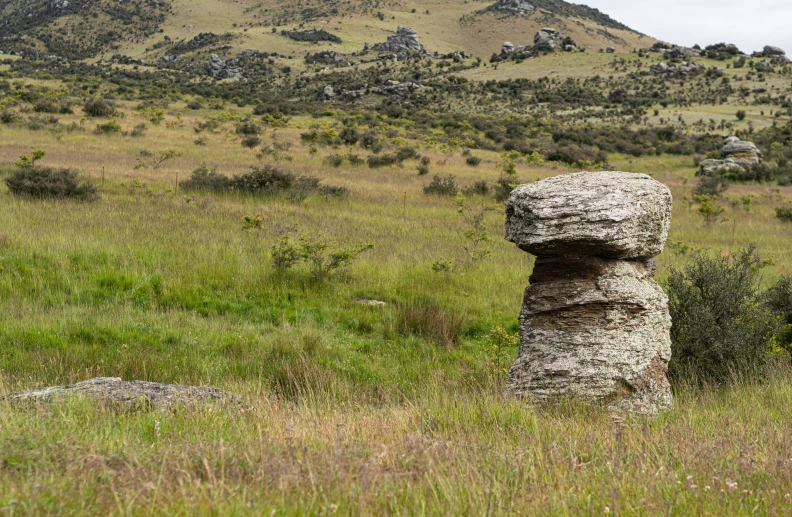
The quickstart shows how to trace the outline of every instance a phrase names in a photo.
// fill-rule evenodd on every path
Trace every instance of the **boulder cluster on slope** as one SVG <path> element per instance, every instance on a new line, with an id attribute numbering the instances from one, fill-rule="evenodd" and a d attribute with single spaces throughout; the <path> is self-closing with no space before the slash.
<path id="1" fill-rule="evenodd" d="M 381 52 L 399 53 L 404 52 L 411 52 L 425 54 L 427 51 L 424 45 L 420 43 L 417 33 L 414 29 L 406 26 L 398 26 L 396 34 L 388 37 L 386 42 L 375 45 L 375 49 Z"/>
<path id="2" fill-rule="evenodd" d="M 651 413 L 670 407 L 673 401 L 666 373 L 671 354 L 670 319 L 667 295 L 653 279 L 655 267 L 651 259 L 663 251 L 671 221 L 672 196 L 667 187 L 646 175 L 621 172 L 584 172 L 564 175 L 517 187 L 506 204 L 506 238 L 523 250 L 537 257 L 519 318 L 520 350 L 507 379 L 507 392 L 518 399 L 543 401 L 573 396 L 607 403 L 609 407 Z"/>
<path id="3" fill-rule="evenodd" d="M 700 167 L 695 176 L 708 176 L 738 174 L 742 171 L 761 164 L 763 156 L 761 151 L 753 142 L 740 140 L 737 136 L 732 136 L 727 138 L 720 152 L 723 159 L 708 159 L 701 162 Z"/>
<path id="4" fill-rule="evenodd" d="M 525 16 L 529 15 L 535 11 L 537 8 L 526 0 L 497 0 L 499 1 L 490 8 L 492 10 L 515 16 Z"/>
<path id="5" fill-rule="evenodd" d="M 777 65 L 784 65 L 792 62 L 786 55 L 786 52 L 782 49 L 776 46 L 765 46 L 761 52 L 755 52 L 751 57 L 762 57 L 769 58 L 769 63 Z"/>
<path id="6" fill-rule="evenodd" d="M 664 78 L 677 77 L 687 78 L 707 70 L 707 66 L 700 63 L 690 63 L 684 62 L 678 65 L 669 65 L 663 62 L 650 66 L 648 74 L 659 76 Z"/>
<path id="7" fill-rule="evenodd" d="M 495 63 L 508 60 L 521 60 L 549 53 L 559 49 L 570 52 L 574 52 L 579 50 L 573 41 L 556 30 L 552 28 L 543 28 L 534 35 L 534 46 L 515 46 L 512 42 L 508 41 L 504 42 L 499 53 L 494 53 L 490 59 L 491 62 Z"/>

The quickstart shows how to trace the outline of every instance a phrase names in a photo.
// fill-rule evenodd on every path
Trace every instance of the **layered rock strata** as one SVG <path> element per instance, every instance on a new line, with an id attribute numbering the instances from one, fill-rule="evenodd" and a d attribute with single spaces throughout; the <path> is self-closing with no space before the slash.
<path id="1" fill-rule="evenodd" d="M 569 396 L 599 401 L 611 407 L 650 413 L 672 406 L 672 398 L 665 371 L 671 354 L 670 337 L 671 323 L 665 294 L 653 279 L 654 265 L 651 259 L 663 250 L 671 220 L 671 194 L 665 186 L 646 175 L 620 172 L 586 173 L 566 175 L 519 187 L 512 193 L 506 208 L 506 237 L 522 249 L 538 257 L 524 299 L 519 325 L 521 342 L 519 354 L 509 373 L 506 391 L 520 399 L 546 401 Z"/>

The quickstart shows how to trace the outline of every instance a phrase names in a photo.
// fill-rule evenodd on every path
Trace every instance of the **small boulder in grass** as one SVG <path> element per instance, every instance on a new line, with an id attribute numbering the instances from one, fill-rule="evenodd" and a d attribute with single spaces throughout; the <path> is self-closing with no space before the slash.
<path id="1" fill-rule="evenodd" d="M 124 381 L 119 378 L 95 378 L 73 384 L 40 388 L 12 394 L 8 398 L 12 403 L 45 404 L 57 402 L 75 396 L 79 396 L 102 402 L 114 403 L 129 408 L 148 406 L 163 409 L 168 409 L 180 406 L 190 406 L 216 404 L 244 406 L 242 399 L 234 394 L 212 387 L 165 384 L 143 381 Z"/>

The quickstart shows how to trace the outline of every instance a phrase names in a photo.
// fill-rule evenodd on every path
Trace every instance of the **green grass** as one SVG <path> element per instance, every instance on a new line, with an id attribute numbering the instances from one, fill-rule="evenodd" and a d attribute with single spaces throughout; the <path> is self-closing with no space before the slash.
<path id="1" fill-rule="evenodd" d="M 282 199 L 175 192 L 175 183 L 204 161 L 231 175 L 259 162 L 229 130 L 207 135 L 207 147 L 193 146 L 192 115 L 184 113 L 185 127 L 154 126 L 145 137 L 95 136 L 88 131 L 56 135 L 3 125 L 0 162 L 7 166 L 32 146 L 49 151 L 42 164 L 77 168 L 99 183 L 105 170 L 102 200 L 92 204 L 20 200 L 0 189 L 0 390 L 4 392 L 101 376 L 217 386 L 239 393 L 253 406 L 249 412 L 216 409 L 126 413 L 76 400 L 53 408 L 18 409 L 0 402 L 0 514 L 248 514 L 253 515 L 398 514 L 603 514 L 676 515 L 783 514 L 792 510 L 788 498 L 792 385 L 786 372 L 762 386 L 742 385 L 720 392 L 680 391 L 676 409 L 653 420 L 613 418 L 605 412 L 573 402 L 554 408 L 529 407 L 501 400 L 503 372 L 518 351 L 495 357 L 486 337 L 494 324 L 515 333 L 518 311 L 534 260 L 501 238 L 502 212 L 489 213 L 493 256 L 471 265 L 462 250 L 464 225 L 451 200 L 425 196 L 412 161 L 402 168 L 330 167 L 323 160 L 334 148 L 312 154 L 298 136 L 313 120 L 297 117 L 277 137 L 294 145 L 280 166 L 352 189 L 348 200 L 311 197 L 299 205 Z M 763 271 L 768 282 L 792 271 L 792 226 L 775 218 L 775 209 L 791 197 L 792 189 L 757 185 L 734 186 L 728 193 L 732 200 L 754 195 L 750 213 L 725 201 L 726 220 L 707 228 L 690 202 L 694 169 L 691 157 L 610 158 L 616 169 L 650 173 L 670 187 L 676 199 L 670 249 L 658 258 L 660 280 L 687 260 L 684 245 L 723 253 L 753 243 L 774 262 Z M 325 282 L 314 281 L 304 267 L 280 274 L 270 265 L 269 250 L 285 227 L 345 243 L 371 242 L 375 246 L 342 275 Z M 455 174 L 461 186 L 499 177 L 496 153 L 475 151 L 484 161 L 476 168 L 465 166 L 465 156 L 426 144 L 433 174 Z M 157 169 L 134 169 L 139 148 L 157 150 L 178 146 L 185 154 Z M 518 177 L 532 180 L 569 172 L 565 167 L 518 165 Z M 443 325 L 459 337 L 455 345 L 432 339 L 427 327 Z M 243 230 L 243 216 L 261 215 L 262 229 Z M 128 130 L 144 119 L 130 111 L 120 122 Z M 433 263 L 454 261 L 454 272 L 435 273 Z M 363 307 L 358 299 L 384 300 L 386 307 Z M 81 117 L 63 116 L 64 124 Z"/>

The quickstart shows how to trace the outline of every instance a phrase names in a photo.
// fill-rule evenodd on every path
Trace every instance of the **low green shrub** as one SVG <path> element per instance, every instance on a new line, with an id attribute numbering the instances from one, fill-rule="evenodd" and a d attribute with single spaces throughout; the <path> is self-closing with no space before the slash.
<path id="1" fill-rule="evenodd" d="M 443 177 L 435 175 L 431 183 L 423 187 L 424 194 L 442 196 L 455 196 L 459 190 L 456 184 L 455 177 L 450 175 Z"/>
<path id="2" fill-rule="evenodd" d="M 665 287 L 669 298 L 669 308 L 673 324 L 671 333 L 672 345 L 672 357 L 669 366 L 669 376 L 672 381 L 686 381 L 699 384 L 726 384 L 736 376 L 759 373 L 768 362 L 772 339 L 778 328 L 778 317 L 764 302 L 760 284 L 760 268 L 762 263 L 754 247 L 739 251 L 731 257 L 710 256 L 703 252 L 694 253 L 690 262 L 681 269 L 672 269 Z"/>
<path id="3" fill-rule="evenodd" d="M 776 217 L 781 220 L 787 222 L 792 222 L 792 207 L 777 207 L 776 210 Z"/>
<path id="4" fill-rule="evenodd" d="M 63 199 L 73 199 L 81 201 L 92 201 L 98 198 L 98 190 L 92 182 L 80 179 L 79 174 L 70 169 L 35 166 L 20 167 L 4 180 L 11 194 L 17 196 L 38 199 L 56 198 Z"/>

